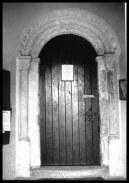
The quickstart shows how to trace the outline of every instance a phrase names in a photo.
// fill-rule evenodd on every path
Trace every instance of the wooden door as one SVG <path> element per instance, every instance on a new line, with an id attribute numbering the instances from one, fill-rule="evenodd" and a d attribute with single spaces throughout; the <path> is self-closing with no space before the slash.
<path id="1" fill-rule="evenodd" d="M 73 61 L 55 60 L 47 60 L 40 68 L 40 123 L 41 145 L 41 162 L 42 166 L 47 165 L 97 165 L 100 163 L 99 154 L 99 118 L 98 103 L 97 80 L 97 69 L 96 62 L 94 61 L 90 63 L 79 60 Z M 61 64 L 69 64 L 73 64 L 74 81 L 61 81 Z M 83 98 L 84 93 L 86 95 L 94 95 L 94 98 Z"/>

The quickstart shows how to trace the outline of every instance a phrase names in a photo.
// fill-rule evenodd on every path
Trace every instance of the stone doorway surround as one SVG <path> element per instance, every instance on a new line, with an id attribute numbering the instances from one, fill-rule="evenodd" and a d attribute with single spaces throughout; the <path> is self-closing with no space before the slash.
<path id="1" fill-rule="evenodd" d="M 39 112 L 39 95 L 38 90 L 39 86 L 39 74 L 38 70 L 40 61 L 39 56 L 40 51 L 41 51 L 46 43 L 51 39 L 56 36 L 64 34 L 73 34 L 84 38 L 89 41 L 94 48 L 97 54 L 96 60 L 98 69 L 98 82 L 100 117 L 100 147 L 101 167 L 105 166 L 109 166 L 109 173 L 114 175 L 113 172 L 115 172 L 117 167 L 117 173 L 120 177 L 120 171 L 118 167 L 118 160 L 120 155 L 118 151 L 120 145 L 119 142 L 120 137 L 119 120 L 119 101 L 118 94 L 119 64 L 120 46 L 117 37 L 108 24 L 101 18 L 89 12 L 79 9 L 72 8 L 68 9 L 57 10 L 49 13 L 45 16 L 35 21 L 26 28 L 21 37 L 17 46 L 16 59 L 16 177 L 30 177 L 31 169 L 40 167 L 41 163 L 40 154 L 40 135 Z M 117 153 L 114 161 L 113 157 L 115 152 L 112 148 L 114 145 Z"/>

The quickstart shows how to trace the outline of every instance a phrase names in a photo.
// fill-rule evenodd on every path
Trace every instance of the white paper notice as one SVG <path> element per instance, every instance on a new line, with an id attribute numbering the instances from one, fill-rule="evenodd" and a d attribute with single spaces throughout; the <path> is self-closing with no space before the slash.
<path id="1" fill-rule="evenodd" d="M 3 132 L 6 131 L 10 131 L 10 111 L 5 111 L 4 109 L 3 114 Z"/>
<path id="2" fill-rule="evenodd" d="M 73 81 L 73 65 L 62 65 L 62 80 L 65 81 Z"/>

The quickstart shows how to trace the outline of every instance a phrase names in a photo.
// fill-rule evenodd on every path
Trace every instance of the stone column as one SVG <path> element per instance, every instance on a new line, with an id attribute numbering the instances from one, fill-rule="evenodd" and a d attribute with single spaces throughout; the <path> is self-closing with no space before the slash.
<path id="1" fill-rule="evenodd" d="M 38 58 L 33 58 L 31 61 L 30 65 L 29 80 L 29 119 L 28 117 L 29 124 L 29 128 L 30 146 L 30 151 L 31 161 L 30 163 L 31 167 L 40 167 L 40 162 L 41 164 L 40 157 L 40 134 L 39 117 L 39 94 L 38 96 L 39 88 L 39 63 L 40 59 Z"/>
<path id="2" fill-rule="evenodd" d="M 19 87 L 18 90 L 19 94 L 18 103 L 18 137 L 16 145 L 16 176 L 19 177 L 30 177 L 30 140 L 28 134 L 28 84 L 29 86 L 28 80 L 29 68 L 31 57 L 29 56 L 21 56 L 21 57 L 17 59 L 18 64 L 19 66 L 17 74 L 18 73 Z"/>
<path id="3" fill-rule="evenodd" d="M 107 72 L 105 64 L 105 61 L 103 56 L 98 56 L 96 59 L 96 60 L 98 64 L 98 86 L 99 98 L 99 102 L 100 124 L 100 141 L 101 159 L 101 165 L 103 166 L 107 166 L 108 164 L 108 145 L 109 127 L 109 113 L 108 96 L 107 79 Z"/>
<path id="4" fill-rule="evenodd" d="M 19 99 L 20 103 L 20 118 L 19 135 L 19 140 L 29 140 L 28 137 L 28 77 L 29 65 L 31 58 L 30 56 L 23 56 L 19 58 L 20 74 L 20 101 Z"/>
<path id="5" fill-rule="evenodd" d="M 108 87 L 108 92 L 109 110 L 109 139 L 115 138 L 119 138 L 119 109 L 118 111 L 119 101 L 118 95 L 119 89 L 119 71 L 119 57 L 117 55 L 113 54 L 106 54 L 104 57 L 105 62 L 106 66 L 107 73 Z"/>
<path id="6" fill-rule="evenodd" d="M 108 93 L 109 111 L 109 175 L 112 176 L 122 176 L 123 174 L 123 170 L 122 150 L 123 152 L 122 148 L 120 136 L 120 132 L 119 115 L 119 55 L 115 54 L 106 54 L 104 57 L 107 72 L 108 86 Z"/>

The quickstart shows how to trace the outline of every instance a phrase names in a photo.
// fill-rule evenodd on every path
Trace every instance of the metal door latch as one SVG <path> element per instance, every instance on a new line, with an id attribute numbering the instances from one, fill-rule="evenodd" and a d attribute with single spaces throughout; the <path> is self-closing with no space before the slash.
<path id="1" fill-rule="evenodd" d="M 85 115 L 85 119 L 86 119 L 90 122 L 91 122 L 95 119 L 96 113 L 92 112 L 87 112 L 83 115 Z"/>
<path id="2" fill-rule="evenodd" d="M 96 96 L 92 95 L 83 95 L 82 98 L 94 98 Z"/>

